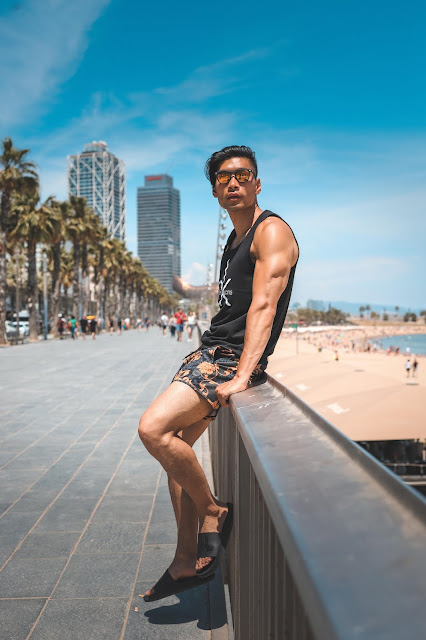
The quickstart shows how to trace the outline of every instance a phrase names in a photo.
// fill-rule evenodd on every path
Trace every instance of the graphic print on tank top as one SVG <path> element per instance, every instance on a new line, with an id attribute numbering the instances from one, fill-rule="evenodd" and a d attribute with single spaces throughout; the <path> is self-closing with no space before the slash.
<path id="1" fill-rule="evenodd" d="M 227 306 L 232 306 L 227 296 L 232 296 L 233 292 L 232 289 L 227 289 L 228 286 L 232 279 L 233 278 L 227 278 L 227 274 L 229 266 L 230 261 L 228 258 L 226 266 L 221 279 L 220 279 L 218 284 L 219 286 L 219 295 L 218 304 L 220 308 L 225 304 Z"/>

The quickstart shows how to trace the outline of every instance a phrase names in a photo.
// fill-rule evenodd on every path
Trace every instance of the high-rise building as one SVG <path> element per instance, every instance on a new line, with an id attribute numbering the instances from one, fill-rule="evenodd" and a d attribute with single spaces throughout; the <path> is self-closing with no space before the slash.
<path id="1" fill-rule="evenodd" d="M 138 256 L 151 275 L 159 280 L 162 285 L 171 293 L 173 292 L 173 275 L 181 276 L 180 247 L 180 193 L 173 185 L 173 178 L 163 173 L 162 175 L 145 176 L 144 186 L 137 189 L 138 247 Z"/>
<path id="2" fill-rule="evenodd" d="M 125 169 L 123 161 L 118 159 L 109 151 L 106 143 L 102 141 L 95 141 L 84 146 L 84 151 L 80 154 L 67 156 L 68 195 L 82 196 L 99 216 L 112 237 L 116 238 L 125 242 L 126 238 L 126 204 L 125 181 Z"/>

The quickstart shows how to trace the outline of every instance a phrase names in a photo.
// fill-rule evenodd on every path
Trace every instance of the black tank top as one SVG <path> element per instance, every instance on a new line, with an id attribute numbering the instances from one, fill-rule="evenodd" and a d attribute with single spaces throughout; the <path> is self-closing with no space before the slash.
<path id="1" fill-rule="evenodd" d="M 202 345 L 208 347 L 221 346 L 230 348 L 238 357 L 243 352 L 246 323 L 246 316 L 252 300 L 252 289 L 254 269 L 255 265 L 250 254 L 250 249 L 256 229 L 265 219 L 272 216 L 282 219 L 275 213 L 265 209 L 258 218 L 250 230 L 239 245 L 231 250 L 232 243 L 236 236 L 235 229 L 230 233 L 221 261 L 218 303 L 221 310 L 213 317 L 210 328 L 203 334 L 201 339 Z M 262 356 L 259 362 L 266 364 L 268 358 L 273 352 L 281 332 L 288 309 L 297 261 L 291 269 L 286 288 L 278 300 L 276 312 L 269 340 Z"/>

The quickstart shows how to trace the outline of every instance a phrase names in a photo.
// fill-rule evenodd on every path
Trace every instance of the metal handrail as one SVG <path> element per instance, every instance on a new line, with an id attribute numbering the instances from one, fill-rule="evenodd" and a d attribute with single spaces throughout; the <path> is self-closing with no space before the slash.
<path id="1" fill-rule="evenodd" d="M 363 449 L 350 440 L 275 379 L 268 377 L 267 383 L 230 397 L 230 409 L 221 411 L 210 432 L 215 490 L 220 499 L 235 502 L 235 526 L 226 557 L 236 640 L 335 640 L 363 639 L 406 640 L 423 637 L 426 584 L 426 501 Z"/>

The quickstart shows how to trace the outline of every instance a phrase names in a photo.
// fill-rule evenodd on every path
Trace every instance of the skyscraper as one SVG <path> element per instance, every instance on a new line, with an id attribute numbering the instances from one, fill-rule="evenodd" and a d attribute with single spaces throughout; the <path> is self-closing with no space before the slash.
<path id="1" fill-rule="evenodd" d="M 171 293 L 173 292 L 173 275 L 181 276 L 180 251 L 180 193 L 173 185 L 173 178 L 163 173 L 162 175 L 145 176 L 144 187 L 139 187 L 137 193 L 138 245 L 138 256 L 151 275 L 159 280 L 162 285 Z"/>
<path id="2" fill-rule="evenodd" d="M 99 216 L 112 237 L 116 238 L 125 242 L 126 236 L 126 205 L 125 182 L 125 170 L 124 163 L 109 152 L 107 144 L 102 141 L 93 141 L 92 143 L 85 145 L 83 153 L 67 156 L 68 194 L 85 197 L 88 203 Z"/>

